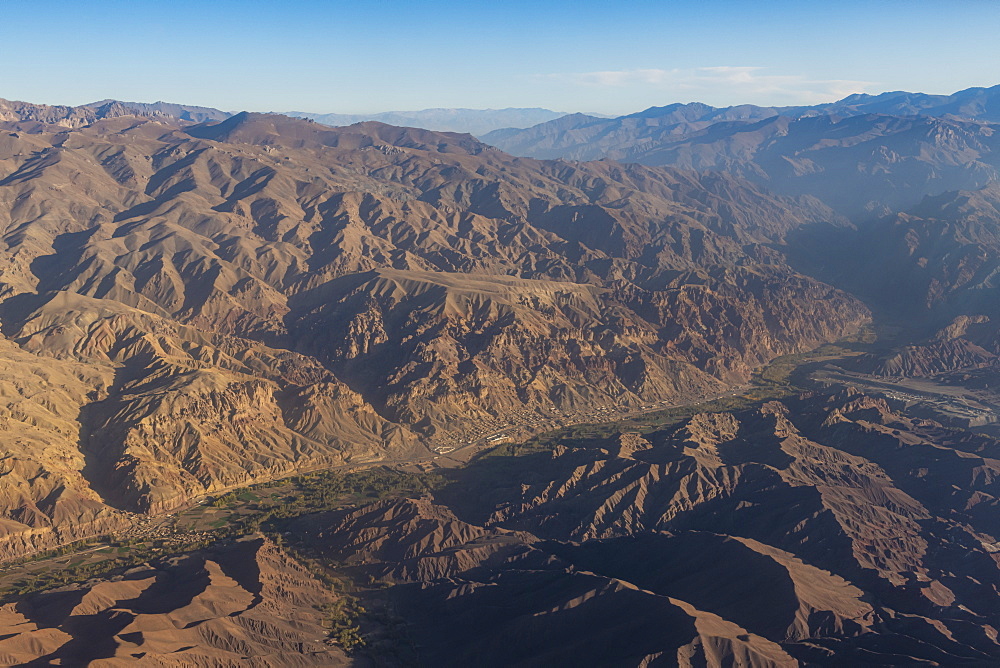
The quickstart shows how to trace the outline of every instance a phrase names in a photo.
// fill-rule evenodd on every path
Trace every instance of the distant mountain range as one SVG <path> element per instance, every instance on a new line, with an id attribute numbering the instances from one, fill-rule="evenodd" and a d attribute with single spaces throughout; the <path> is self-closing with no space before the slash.
<path id="1" fill-rule="evenodd" d="M 282 114 L 292 117 L 309 119 L 329 126 L 345 126 L 367 121 L 376 121 L 392 125 L 440 131 L 467 133 L 478 136 L 502 128 L 513 129 L 526 128 L 562 117 L 566 113 L 539 108 L 474 109 L 455 108 L 436 108 L 414 111 L 392 111 L 368 114 L 315 113 L 295 111 Z M 212 108 L 163 102 L 145 103 L 105 100 L 78 106 L 45 105 L 0 99 L 0 121 L 34 121 L 74 128 L 86 126 L 98 120 L 123 116 L 137 116 L 146 118 L 173 119 L 198 123 L 225 120 L 236 113 Z M 587 118 L 604 118 L 598 115 L 588 115 Z"/>
<path id="2" fill-rule="evenodd" d="M 370 114 L 345 114 L 329 113 L 323 114 L 294 111 L 285 113 L 290 116 L 311 119 L 320 123 L 332 126 L 344 126 L 366 121 L 376 121 L 392 125 L 408 127 L 417 127 L 430 130 L 467 133 L 478 136 L 503 128 L 526 128 L 553 120 L 565 116 L 565 112 L 558 112 L 541 108 L 470 109 L 460 108 L 435 108 L 416 111 L 393 111 Z"/>
<path id="3" fill-rule="evenodd" d="M 990 122 L 1000 122 L 1000 85 L 989 88 L 976 87 L 957 92 L 951 95 L 937 95 L 896 91 L 876 95 L 854 94 L 835 102 L 809 106 L 765 107 L 750 105 L 715 107 L 699 102 L 652 107 L 636 113 L 610 118 L 581 113 L 569 114 L 517 133 L 514 128 L 500 129 L 481 138 L 505 150 L 535 151 L 534 157 L 559 157 L 540 153 L 555 153 L 581 147 L 591 138 L 599 136 L 611 143 L 621 139 L 621 134 L 637 128 L 657 128 L 687 132 L 721 122 L 746 122 L 782 116 L 795 119 L 818 115 L 852 116 L 871 114 L 906 116 L 926 116 Z M 551 141 L 556 134 L 582 130 L 589 127 L 589 132 L 580 132 L 580 137 L 566 136 L 558 142 Z"/>
<path id="4" fill-rule="evenodd" d="M 605 158 L 648 165 L 730 172 L 755 181 L 785 195 L 815 195 L 837 210 L 854 218 L 875 216 L 915 205 L 923 196 L 956 189 L 976 189 L 997 178 L 999 134 L 991 123 L 1000 122 L 1000 86 L 990 88 L 975 88 L 945 96 L 898 92 L 875 95 L 853 95 L 835 103 L 805 107 L 758 107 L 750 105 L 718 108 L 698 103 L 670 105 L 608 120 L 576 113 L 524 130 L 499 130 L 483 136 L 484 141 L 515 155 L 547 159 L 597 160 Z"/>
<path id="5" fill-rule="evenodd" d="M 918 116 L 1000 123 L 1000 86 L 989 88 L 972 88 L 949 95 L 935 95 L 897 91 L 876 95 L 854 94 L 836 102 L 811 106 L 771 107 L 740 105 L 719 108 L 700 103 L 672 104 L 617 117 L 588 113 L 569 113 L 540 108 L 471 109 L 465 108 L 439 108 L 359 114 L 321 113 L 298 111 L 282 112 L 287 116 L 309 119 L 329 126 L 344 126 L 367 121 L 438 131 L 468 133 L 513 154 L 544 158 L 598 159 L 610 157 L 654 164 L 644 153 L 669 137 L 686 136 L 722 122 L 745 123 L 781 117 L 796 119 L 819 116 L 845 117 L 872 114 L 900 116 Z M 145 103 L 108 99 L 78 106 L 45 105 L 0 99 L 0 121 L 35 121 L 67 127 L 83 127 L 101 119 L 128 116 L 177 120 L 199 123 L 224 120 L 237 113 L 206 107 L 161 102 Z"/>
<path id="6" fill-rule="evenodd" d="M 291 113 L 284 116 L 298 116 L 326 126 L 343 126 L 371 120 L 399 126 L 470 133 L 512 155 L 542 159 L 611 160 L 702 171 L 724 171 L 759 184 L 782 196 L 814 196 L 839 213 L 855 221 L 872 219 L 917 205 L 923 197 L 953 190 L 975 190 L 1000 177 L 1000 113 L 1000 86 L 972 89 L 945 96 L 898 92 L 875 95 L 851 95 L 835 103 L 796 107 L 762 107 L 747 105 L 719 108 L 699 103 L 667 105 L 616 118 L 604 118 L 582 113 L 562 115 L 548 109 L 434 109 L 360 115 Z M 132 116 L 153 120 L 190 123 L 221 122 L 235 115 L 218 109 L 161 102 L 140 103 L 105 100 L 77 107 L 41 105 L 0 100 L 0 121 L 38 123 L 77 129 L 104 119 Z M 485 132 L 487 128 L 528 124 L 545 120 L 523 130 L 512 127 Z"/>

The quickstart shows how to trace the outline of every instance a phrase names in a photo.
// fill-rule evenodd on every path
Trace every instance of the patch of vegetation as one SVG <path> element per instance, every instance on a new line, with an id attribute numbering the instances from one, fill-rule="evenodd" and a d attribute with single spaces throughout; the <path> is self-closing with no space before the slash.
<path id="1" fill-rule="evenodd" d="M 178 532 L 167 539 L 143 540 L 116 540 L 111 536 L 104 536 L 62 547 L 20 562 L 25 563 L 72 553 L 99 545 L 106 545 L 93 553 L 105 558 L 94 561 L 83 559 L 39 573 L 31 573 L 0 591 L 0 602 L 9 602 L 29 594 L 88 580 L 169 556 L 197 551 L 221 541 L 263 531 L 280 540 L 281 520 L 333 509 L 352 503 L 395 496 L 419 496 L 444 485 L 446 481 L 442 475 L 409 473 L 383 466 L 352 472 L 331 471 L 293 477 L 285 481 L 264 484 L 259 487 L 269 487 L 277 484 L 292 485 L 292 493 L 279 498 L 268 507 L 247 513 L 234 512 L 211 523 L 213 530 L 206 535 L 189 536 L 184 532 Z M 246 488 L 222 495 L 216 501 L 225 500 L 217 506 L 231 508 L 250 501 L 260 501 L 260 497 Z M 346 642 L 350 633 L 344 630 Z"/>
<path id="2" fill-rule="evenodd" d="M 245 488 L 240 488 L 242 489 L 233 490 L 215 498 L 211 503 L 212 506 L 216 508 L 226 508 L 232 506 L 240 500 L 241 495 L 250 492 Z"/>
<path id="3" fill-rule="evenodd" d="M 447 481 L 438 473 L 410 473 L 384 466 L 380 466 L 349 473 L 330 471 L 291 478 L 298 492 L 293 499 L 280 504 L 278 508 L 288 508 L 293 511 L 308 508 L 308 513 L 343 506 L 345 499 L 366 500 L 403 496 L 407 497 L 420 496 L 441 486 Z"/>
<path id="4" fill-rule="evenodd" d="M 285 550 L 312 575 L 326 586 L 338 599 L 315 607 L 323 615 L 323 626 L 328 629 L 328 637 L 349 652 L 364 647 L 366 643 L 357 621 L 367 612 L 358 599 L 347 591 L 351 587 L 348 581 L 336 575 L 332 569 L 330 561 L 321 557 L 308 556 L 299 548 L 284 546 Z M 271 537 L 280 542 L 280 534 Z"/>
<path id="5" fill-rule="evenodd" d="M 324 604 L 318 607 L 324 618 L 324 626 L 329 629 L 329 636 L 348 652 L 364 646 L 366 644 L 357 622 L 358 618 L 367 611 L 360 604 L 357 598 L 348 594 L 341 594 L 339 598 L 332 603 Z"/>

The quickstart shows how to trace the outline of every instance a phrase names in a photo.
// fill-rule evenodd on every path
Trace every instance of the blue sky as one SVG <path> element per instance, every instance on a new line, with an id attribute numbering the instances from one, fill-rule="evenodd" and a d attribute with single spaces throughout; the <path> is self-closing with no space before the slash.
<path id="1" fill-rule="evenodd" d="M 227 109 L 356 113 L 434 107 L 533 107 L 618 114 L 676 102 L 796 104 L 830 101 L 856 91 L 914 90 L 941 94 L 1000 82 L 1000 3 L 995 0 L 897 0 L 757 1 L 703 0 L 699 2 L 483 1 L 250 1 L 22 1 L 0 0 L 0 97 L 56 104 L 80 104 L 105 98 L 144 101 L 165 100 Z"/>

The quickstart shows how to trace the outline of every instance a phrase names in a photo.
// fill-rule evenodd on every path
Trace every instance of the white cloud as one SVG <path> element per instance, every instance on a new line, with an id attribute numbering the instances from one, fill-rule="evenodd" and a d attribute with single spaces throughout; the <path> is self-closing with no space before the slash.
<path id="1" fill-rule="evenodd" d="M 813 104 L 833 101 L 855 92 L 865 92 L 876 84 L 867 81 L 816 79 L 801 75 L 769 74 L 762 67 L 720 66 L 688 69 L 637 69 L 542 75 L 546 79 L 586 87 L 614 88 L 632 92 L 644 91 L 684 98 L 670 101 L 701 101 L 717 104 L 753 103 L 766 105 Z"/>

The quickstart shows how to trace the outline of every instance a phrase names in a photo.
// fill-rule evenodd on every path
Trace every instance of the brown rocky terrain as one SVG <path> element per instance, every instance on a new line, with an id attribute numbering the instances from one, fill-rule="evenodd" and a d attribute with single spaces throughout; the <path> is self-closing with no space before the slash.
<path id="1" fill-rule="evenodd" d="M 736 178 L 610 163 L 577 164 L 515 159 L 469 137 L 368 123 L 337 129 L 276 115 L 240 114 L 195 126 L 162 113 L 75 115 L 53 108 L 9 109 L 0 140 L 0 321 L 12 364 L 0 392 L 12 399 L 0 433 L 6 473 L 3 554 L 12 556 L 124 521 L 121 511 L 165 512 L 207 493 L 305 470 L 413 457 L 435 439 L 460 437 L 479 422 L 510 423 L 525 412 L 546 416 L 598 403 L 631 406 L 712 392 L 742 381 L 772 357 L 810 348 L 852 332 L 868 319 L 866 308 L 854 298 L 791 270 L 781 252 L 786 238 L 802 227 L 838 218 L 822 205 L 779 198 Z"/>
<path id="2" fill-rule="evenodd" d="M 906 416 L 878 397 L 847 390 L 834 394 L 807 394 L 734 412 L 701 413 L 646 435 L 631 432 L 596 438 L 567 438 L 550 448 L 514 456 L 493 454 L 453 473 L 452 483 L 418 499 L 394 498 L 291 519 L 279 527 L 287 541 L 367 583 L 378 614 L 365 624 L 373 641 L 385 619 L 394 618 L 393 637 L 348 656 L 328 643 L 320 608 L 335 596 L 270 541 L 256 536 L 52 591 L 32 594 L 0 607 L 0 658 L 11 664 L 147 662 L 151 665 L 242 665 L 322 665 L 379 661 L 383 665 L 663 665 L 693 666 L 990 665 L 1000 654 L 998 478 L 1000 471 L 1000 440 Z M 406 652 L 386 652 L 386 641 Z"/>
<path id="3" fill-rule="evenodd" d="M 298 521 L 298 540 L 365 575 L 394 583 L 388 592 L 420 642 L 418 654 L 423 666 L 458 659 L 480 665 L 526 664 L 725 665 L 989 665 L 1000 653 L 996 513 L 1000 441 L 896 413 L 881 399 L 847 391 L 834 395 L 803 396 L 737 413 L 700 414 L 660 432 L 569 443 L 532 456 L 481 459 L 432 499 L 390 501 Z"/>
<path id="4" fill-rule="evenodd" d="M 309 470 L 431 459 L 428 447 L 472 438 L 475 428 L 592 409 L 687 401 L 744 383 L 767 361 L 852 334 L 870 318 L 861 300 L 804 274 L 802 241 L 819 229 L 838 240 L 824 249 L 837 271 L 818 271 L 898 317 L 910 318 L 920 338 L 889 353 L 857 358 L 864 370 L 886 376 L 992 383 L 1000 354 L 994 295 L 996 196 L 993 186 L 941 195 L 855 231 L 818 200 L 782 198 L 737 177 L 646 166 L 515 159 L 467 136 L 367 123 L 337 129 L 275 115 L 241 114 L 196 125 L 153 109 L 141 114 L 4 107 L 10 114 L 0 134 L 0 554 L 4 561 L 88 536 L 125 531 L 141 513 L 170 513 L 207 494 Z M 847 392 L 774 400 L 735 413 L 702 413 L 652 433 L 566 439 L 541 453 L 477 459 L 431 497 L 389 500 L 289 521 L 287 539 L 367 580 L 387 583 L 379 595 L 403 621 L 409 651 L 420 665 L 818 665 L 871 664 L 986 665 L 1000 656 L 997 497 L 1000 445 L 990 437 L 915 418 L 877 397 Z M 326 643 L 320 606 L 334 601 L 331 592 L 269 540 L 254 537 L 23 598 L 0 607 L 0 663 L 52 664 L 252 665 L 335 665 L 359 660 Z M 888 126 L 902 142 L 929 123 L 962 125 L 956 143 L 990 126 L 914 118 Z"/>
<path id="5" fill-rule="evenodd" d="M 874 388 L 958 385 L 980 389 L 965 424 L 988 424 L 990 387 L 1000 382 L 997 294 L 1000 206 L 992 89 L 945 96 L 854 96 L 823 110 L 673 105 L 618 119 L 562 118 L 521 135 L 557 157 L 617 157 L 643 164 L 515 158 L 469 136 L 366 122 L 339 129 L 285 116 L 111 101 L 70 108 L 0 101 L 0 562 L 106 533 L 123 539 L 5 571 L 8 595 L 0 609 L 0 663 L 14 665 L 441 665 L 674 665 L 689 666 L 994 665 L 1000 656 L 1000 440 L 927 419 L 899 392 L 880 397 L 852 390 L 791 394 L 804 372 L 825 364 L 826 378 L 866 378 Z M 372 645 L 349 656 L 330 638 L 331 573 L 353 578 L 375 609 L 357 629 Z M 543 425 L 609 418 L 612 409 L 645 431 L 578 426 L 488 452 L 446 475 L 431 469 Z M 759 372 L 770 361 L 852 335 L 873 319 L 880 334 L 900 324 L 893 346 L 861 336 Z M 655 405 L 688 404 L 717 396 L 716 408 L 638 415 Z M 47 578 L 59 563 L 89 580 L 38 592 L 72 578 Z M 223 491 L 330 468 L 260 491 Z M 222 497 L 180 518 L 165 517 L 208 496 Z"/>
<path id="6" fill-rule="evenodd" d="M 808 227 L 791 242 L 793 266 L 862 298 L 882 319 L 905 327 L 908 339 L 927 342 L 893 353 L 873 366 L 882 374 L 915 377 L 993 367 L 996 333 L 931 342 L 925 341 L 955 318 L 985 316 L 998 323 L 996 283 L 998 268 L 998 214 L 996 101 L 997 87 L 936 96 L 895 92 L 875 96 L 854 95 L 834 103 L 812 107 L 765 108 L 748 105 L 719 109 L 702 104 L 668 105 L 613 119 L 569 116 L 523 130 L 495 131 L 483 139 L 515 154 L 549 158 L 593 159 L 608 158 L 650 165 L 666 165 L 738 175 L 784 195 L 813 196 L 847 216 L 857 227 Z"/>

